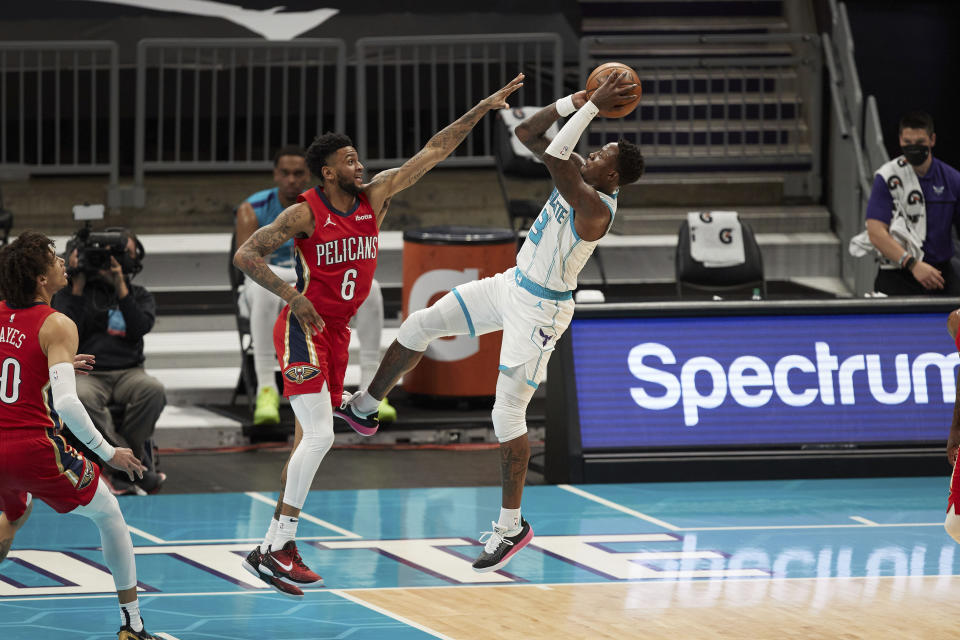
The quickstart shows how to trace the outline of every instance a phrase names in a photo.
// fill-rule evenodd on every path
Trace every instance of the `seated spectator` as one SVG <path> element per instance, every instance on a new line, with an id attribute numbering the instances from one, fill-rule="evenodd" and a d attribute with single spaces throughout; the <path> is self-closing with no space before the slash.
<path id="1" fill-rule="evenodd" d="M 113 445 L 130 448 L 147 468 L 142 478 L 132 483 L 124 473 L 112 474 L 108 480 L 114 494 L 153 493 L 160 489 L 167 476 L 156 469 L 156 453 L 151 440 L 159 417 L 166 403 L 164 385 L 144 371 L 144 336 L 153 328 L 155 320 L 155 299 L 145 288 L 131 283 L 131 277 L 140 271 L 143 252 L 134 234 L 124 228 L 121 237 L 126 250 L 119 261 L 110 255 L 110 268 L 95 269 L 89 266 L 82 251 L 69 244 L 67 260 L 70 284 L 53 297 L 52 306 L 72 319 L 78 327 L 80 353 L 92 354 L 96 359 L 95 367 L 76 381 L 78 397 L 97 428 Z M 124 406 L 123 423 L 115 424 L 109 408 L 112 403 Z"/>
<path id="2" fill-rule="evenodd" d="M 881 257 L 881 263 L 875 282 L 875 290 L 890 295 L 960 295 L 960 280 L 951 265 L 953 250 L 951 227 L 960 228 L 960 172 L 931 155 L 936 139 L 932 116 L 916 110 L 903 116 L 899 124 L 899 141 L 902 155 L 888 162 L 877 170 L 867 207 L 866 222 L 869 241 Z"/>

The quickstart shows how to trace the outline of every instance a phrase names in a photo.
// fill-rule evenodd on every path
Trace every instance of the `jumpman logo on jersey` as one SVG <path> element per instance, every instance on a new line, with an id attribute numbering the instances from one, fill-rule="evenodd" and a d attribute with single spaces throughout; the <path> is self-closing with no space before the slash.
<path id="1" fill-rule="evenodd" d="M 542 301 L 543 300 L 541 300 L 537 302 L 535 306 L 540 309 L 543 310 Z"/>
<path id="2" fill-rule="evenodd" d="M 10 317 L 9 322 L 12 323 L 14 322 L 15 314 L 16 313 L 10 315 Z"/>
<path id="3" fill-rule="evenodd" d="M 332 216 L 329 212 L 328 214 L 328 218 L 324 225 L 324 227 L 329 226 L 337 226 L 335 222 L 332 220 Z"/>

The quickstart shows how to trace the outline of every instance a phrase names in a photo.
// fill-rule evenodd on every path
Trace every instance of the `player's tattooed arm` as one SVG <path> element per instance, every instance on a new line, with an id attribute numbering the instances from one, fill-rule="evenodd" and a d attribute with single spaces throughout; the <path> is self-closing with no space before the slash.
<path id="1" fill-rule="evenodd" d="M 303 238 L 311 236 L 315 224 L 312 212 L 306 203 L 299 203 L 287 208 L 271 223 L 257 230 L 234 254 L 233 264 L 254 281 L 286 302 L 307 335 L 319 334 L 324 326 L 323 320 L 310 301 L 293 287 L 275 274 L 264 259 L 290 239 L 297 237 Z"/>
<path id="2" fill-rule="evenodd" d="M 539 157 L 543 155 L 552 138 L 547 136 L 548 129 L 561 117 L 557 111 L 555 102 L 543 108 L 519 124 L 515 129 L 515 133 L 519 141 Z M 578 109 L 587 102 L 586 91 L 582 90 L 573 95 L 574 106 Z"/>
<path id="3" fill-rule="evenodd" d="M 486 113 L 492 110 L 510 107 L 505 100 L 523 85 L 523 74 L 519 74 L 505 86 L 490 96 L 481 101 L 465 114 L 433 136 L 423 148 L 401 166 L 378 182 L 374 180 L 366 191 L 369 200 L 375 211 L 380 211 L 384 202 L 393 195 L 411 186 L 421 179 L 427 172 L 451 154 Z"/>
<path id="4" fill-rule="evenodd" d="M 297 290 L 277 276 L 270 268 L 265 258 L 293 237 L 308 237 L 313 229 L 313 217 L 308 204 L 299 203 L 287 208 L 271 223 L 256 230 L 237 250 L 233 259 L 233 264 L 255 282 L 288 302 L 298 294 Z"/>
<path id="5" fill-rule="evenodd" d="M 400 168 L 392 168 L 383 171 L 374 176 L 370 183 L 365 184 L 363 188 L 368 197 L 375 212 L 378 229 L 380 228 L 389 208 L 390 200 L 390 196 L 380 202 L 378 209 L 372 198 L 371 193 L 376 194 L 384 188 L 385 183 L 391 180 L 400 170 Z"/>

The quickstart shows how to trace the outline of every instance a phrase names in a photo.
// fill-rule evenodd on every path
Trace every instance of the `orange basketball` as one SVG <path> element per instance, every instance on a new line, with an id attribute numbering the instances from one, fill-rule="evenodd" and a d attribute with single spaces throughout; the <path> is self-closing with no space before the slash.
<path id="1" fill-rule="evenodd" d="M 593 70 L 588 77 L 585 87 L 588 99 L 610 73 L 622 73 L 626 71 L 630 74 L 622 79 L 621 84 L 637 84 L 635 91 L 637 99 L 631 101 L 606 110 L 600 110 L 599 115 L 609 118 L 621 118 L 632 112 L 639 105 L 642 89 L 638 75 L 632 68 L 625 64 L 618 62 L 608 62 L 600 65 Z"/>

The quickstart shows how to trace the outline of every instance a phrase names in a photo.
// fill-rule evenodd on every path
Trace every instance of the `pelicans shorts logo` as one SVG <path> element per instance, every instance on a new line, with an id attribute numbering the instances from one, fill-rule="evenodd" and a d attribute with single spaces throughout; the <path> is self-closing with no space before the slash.
<path id="1" fill-rule="evenodd" d="M 87 487 L 92 481 L 94 477 L 94 472 L 93 465 L 88 460 L 84 459 L 83 464 L 83 472 L 75 488 L 79 491 Z"/>
<path id="2" fill-rule="evenodd" d="M 293 383 L 300 384 L 321 374 L 321 370 L 311 365 L 296 365 L 288 368 L 283 374 L 286 379 Z"/>

